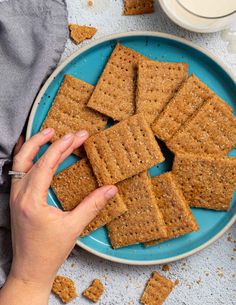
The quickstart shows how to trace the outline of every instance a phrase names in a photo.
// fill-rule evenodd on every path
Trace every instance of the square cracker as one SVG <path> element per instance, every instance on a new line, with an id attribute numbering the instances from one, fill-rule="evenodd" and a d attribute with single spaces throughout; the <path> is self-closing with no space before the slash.
<path id="1" fill-rule="evenodd" d="M 131 117 L 97 134 L 90 137 L 84 144 L 86 152 L 99 183 L 99 185 L 110 184 L 114 184 L 139 173 L 151 167 L 160 162 L 164 161 L 164 158 L 152 132 L 148 124 L 145 120 L 142 115 L 138 114 Z"/>
<path id="2" fill-rule="evenodd" d="M 209 88 L 199 79 L 193 74 L 183 83 L 178 91 L 166 106 L 160 116 L 156 118 L 152 125 L 152 129 L 155 135 L 163 141 L 167 141 L 171 139 L 176 133 L 194 114 L 201 107 L 205 101 L 211 97 L 217 96 L 210 88 Z M 230 106 L 225 103 L 225 106 L 229 108 L 230 112 L 232 110 Z"/>
<path id="3" fill-rule="evenodd" d="M 98 186 L 97 181 L 94 175 L 91 167 L 87 159 L 82 159 L 71 166 L 62 171 L 58 174 L 54 176 L 52 183 L 52 187 L 60 202 L 62 206 L 65 211 L 69 211 L 73 209 L 90 193 L 95 190 Z M 97 216 L 92 221 L 85 229 L 81 236 L 85 236 L 93 231 L 109 222 L 114 218 L 124 213 L 127 209 L 121 197 L 117 194 L 114 198 L 110 200 Z"/>
<path id="4" fill-rule="evenodd" d="M 124 15 L 131 15 L 146 14 L 153 13 L 154 11 L 154 0 L 124 0 Z"/>
<path id="5" fill-rule="evenodd" d="M 228 210 L 233 196 L 236 185 L 236 158 L 232 157 L 227 157 L 205 156 L 189 154 L 177 154 L 175 157 L 172 171 L 179 186 L 187 202 L 191 207 L 195 207 L 219 210 Z"/>
<path id="6" fill-rule="evenodd" d="M 167 233 L 167 237 L 164 239 L 167 240 L 178 237 L 185 234 L 198 230 L 198 225 L 191 211 L 189 206 L 182 193 L 171 172 L 168 172 L 161 175 L 152 178 L 152 182 L 153 188 L 156 198 L 156 202 L 163 216 L 164 221 L 166 225 Z M 144 245 L 149 246 L 157 243 L 161 241 L 160 240 L 159 241 L 147 243 Z"/>
<path id="7" fill-rule="evenodd" d="M 87 130 L 89 133 L 91 135 L 105 128 L 107 121 L 107 117 L 91 109 L 86 106 L 89 99 L 94 89 L 93 86 L 85 82 L 70 75 L 65 75 L 64 79 L 56 96 L 44 122 L 42 126 L 42 129 L 49 127 L 54 128 L 55 132 L 52 142 L 58 139 L 67 133 L 73 133 L 79 130 Z M 80 150 L 78 149 L 73 152 L 77 155 L 81 155 Z"/>
<path id="8" fill-rule="evenodd" d="M 158 62 L 149 60 L 139 63 L 138 68 L 137 94 L 136 105 L 136 113 L 143 113 L 148 122 L 152 123 L 155 118 L 158 117 L 180 86 L 183 81 L 188 77 L 188 65 L 184 63 Z"/>
<path id="9" fill-rule="evenodd" d="M 93 302 L 98 302 L 98 301 L 101 297 L 104 291 L 104 286 L 100 280 L 98 279 L 94 279 L 91 285 L 83 292 L 83 296 L 84 296 Z"/>
<path id="10" fill-rule="evenodd" d="M 165 301 L 168 296 L 171 292 L 175 285 L 174 283 L 165 277 L 161 275 L 157 272 L 153 272 L 153 273 L 147 284 L 143 294 L 140 300 L 142 304 L 147 305 L 162 305 Z"/>
<path id="11" fill-rule="evenodd" d="M 182 152 L 200 154 L 198 153 L 225 155 L 236 146 L 236 118 L 223 101 L 216 96 L 214 96 L 204 103 L 203 105 L 187 123 L 183 125 L 173 137 L 167 143 L 168 148 L 174 152 Z"/>
<path id="12" fill-rule="evenodd" d="M 117 184 L 120 194 L 127 206 L 128 210 L 127 212 L 110 222 L 107 226 L 109 235 L 113 248 L 117 248 L 141 242 L 149 241 L 158 238 L 166 237 L 166 230 L 162 215 L 156 203 L 155 197 L 152 189 L 151 180 L 147 172 L 146 171 L 127 179 Z"/>
<path id="13" fill-rule="evenodd" d="M 145 57 L 139 53 L 127 47 L 117 44 L 108 61 L 100 77 L 93 93 L 88 103 L 89 107 L 98 111 L 118 121 L 120 121 L 134 114 L 135 110 L 136 83 L 137 73 L 137 65 L 139 61 L 145 59 Z"/>
<path id="14" fill-rule="evenodd" d="M 77 294 L 76 289 L 74 283 L 70 278 L 58 275 L 58 276 L 55 277 L 52 288 L 52 292 L 58 296 L 62 301 L 63 303 L 67 303 L 77 297 Z"/>

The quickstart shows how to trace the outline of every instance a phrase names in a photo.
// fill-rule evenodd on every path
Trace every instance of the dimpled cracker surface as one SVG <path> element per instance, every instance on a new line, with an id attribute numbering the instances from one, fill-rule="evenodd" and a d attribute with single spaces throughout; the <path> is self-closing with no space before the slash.
<path id="1" fill-rule="evenodd" d="M 131 15 L 146 14 L 154 12 L 154 0 L 124 0 L 124 15 Z"/>
<path id="2" fill-rule="evenodd" d="M 153 122 L 152 127 L 153 131 L 158 137 L 164 141 L 170 140 L 179 129 L 203 104 L 208 98 L 214 94 L 209 88 L 194 75 L 191 75 L 182 85 L 178 91 L 167 105 L 163 111 L 157 119 Z"/>
<path id="3" fill-rule="evenodd" d="M 88 106 L 118 121 L 120 121 L 134 114 L 135 110 L 136 83 L 137 73 L 137 65 L 139 61 L 144 59 L 145 57 L 139 53 L 127 47 L 117 44 L 108 61 L 89 101 Z"/>
<path id="4" fill-rule="evenodd" d="M 176 153 L 177 152 L 185 152 L 197 154 L 201 153 L 225 155 L 236 146 L 236 118 L 223 101 L 216 96 L 214 96 L 204 103 L 203 105 L 189 121 L 181 128 L 178 131 L 172 139 L 166 143 L 169 149 Z"/>
<path id="5" fill-rule="evenodd" d="M 114 184 L 141 172 L 151 167 L 160 162 L 164 161 L 164 158 L 152 132 L 148 124 L 141 114 L 131 117 L 97 134 L 90 137 L 85 143 L 85 148 L 86 152 L 99 183 L 99 185 L 110 184 Z"/>
<path id="6" fill-rule="evenodd" d="M 147 284 L 143 294 L 140 300 L 142 304 L 147 305 L 162 305 L 165 301 L 168 296 L 171 292 L 174 287 L 174 283 L 165 277 L 156 272 L 153 272 L 153 273 Z"/>
<path id="7" fill-rule="evenodd" d="M 103 115 L 91 109 L 86 106 L 89 99 L 93 91 L 94 87 L 91 85 L 81 80 L 69 75 L 65 75 L 64 79 L 45 120 L 42 126 L 42 129 L 50 127 L 55 129 L 55 133 L 52 142 L 58 139 L 67 133 L 73 133 L 83 129 L 88 131 L 90 135 L 91 135 L 105 128 L 107 122 L 107 118 Z M 78 149 L 74 153 L 78 155 L 82 155 Z"/>
<path id="8" fill-rule="evenodd" d="M 78 44 L 87 39 L 89 39 L 93 37 L 96 34 L 97 30 L 95 27 L 87 26 L 82 26 L 75 24 L 69 24 L 70 38 L 77 44 Z"/>
<path id="9" fill-rule="evenodd" d="M 54 280 L 52 288 L 52 292 L 58 296 L 64 303 L 67 303 L 77 297 L 76 289 L 74 285 L 74 283 L 70 278 L 62 276 L 56 276 L 56 277 Z"/>
<path id="10" fill-rule="evenodd" d="M 98 301 L 101 297 L 104 291 L 104 286 L 100 280 L 99 279 L 95 279 L 89 287 L 83 292 L 83 296 L 84 296 L 93 302 L 98 302 Z"/>
<path id="11" fill-rule="evenodd" d="M 162 215 L 156 203 L 155 196 L 152 189 L 151 180 L 147 172 L 146 171 L 127 179 L 117 184 L 119 191 L 119 193 L 126 204 L 128 211 L 110 222 L 107 226 L 109 235 L 113 248 L 117 248 L 141 242 L 149 241 L 154 239 L 166 237 L 166 230 Z"/>
<path id="12" fill-rule="evenodd" d="M 159 115 L 178 89 L 183 81 L 188 77 L 188 64 L 183 63 L 158 62 L 149 60 L 139 63 L 138 70 L 137 92 L 136 109 L 136 113 L 143 113 L 148 122 L 152 123 L 155 118 L 159 116 Z"/>
<path id="13" fill-rule="evenodd" d="M 171 239 L 194 231 L 198 231 L 198 225 L 190 209 L 190 208 L 183 195 L 171 172 L 169 172 L 155 177 L 151 179 L 152 181 L 153 189 L 157 200 L 156 201 L 159 208 L 163 216 L 164 221 L 166 225 L 167 232 L 167 236 L 165 240 Z M 147 246 L 160 242 L 161 241 L 157 241 L 144 244 Z"/>
<path id="14" fill-rule="evenodd" d="M 172 171 L 180 188 L 181 189 L 186 200 L 190 206 L 195 207 L 219 210 L 225 210 L 229 209 L 236 185 L 236 158 L 232 157 L 203 156 L 199 156 L 191 154 L 182 154 L 175 156 L 173 167 Z"/>
<path id="15" fill-rule="evenodd" d="M 83 199 L 98 187 L 96 179 L 94 175 L 91 167 L 87 159 L 82 159 L 71 166 L 62 171 L 54 177 L 51 185 L 61 204 L 64 210 L 67 211 L 71 210 L 77 206 Z M 121 197 L 117 194 L 114 198 L 109 201 L 106 205 L 100 212 L 85 229 L 81 236 L 84 236 L 90 233 L 123 213 L 127 210 L 125 205 Z"/>

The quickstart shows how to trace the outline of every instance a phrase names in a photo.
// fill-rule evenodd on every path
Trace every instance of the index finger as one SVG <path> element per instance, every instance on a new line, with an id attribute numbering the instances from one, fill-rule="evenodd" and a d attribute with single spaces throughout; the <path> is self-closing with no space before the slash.
<path id="1" fill-rule="evenodd" d="M 75 134 L 68 134 L 53 143 L 39 160 L 35 164 L 32 168 L 30 172 L 30 183 L 33 189 L 37 189 L 41 194 L 47 194 L 48 188 L 50 187 L 51 181 L 56 170 L 60 163 L 73 152 L 73 150 L 80 146 L 87 138 L 89 134 L 85 131 L 81 131 Z"/>

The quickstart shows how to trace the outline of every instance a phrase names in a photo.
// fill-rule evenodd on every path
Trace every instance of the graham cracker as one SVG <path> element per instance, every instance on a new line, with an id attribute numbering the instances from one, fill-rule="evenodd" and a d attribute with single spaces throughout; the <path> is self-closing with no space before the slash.
<path id="1" fill-rule="evenodd" d="M 58 296 L 62 301 L 62 302 L 67 303 L 77 297 L 76 289 L 74 283 L 70 278 L 62 276 L 56 276 L 56 277 L 54 280 L 52 288 L 52 292 Z"/>
<path id="2" fill-rule="evenodd" d="M 112 53 L 100 77 L 93 93 L 88 103 L 89 107 L 98 111 L 118 121 L 120 121 L 134 114 L 135 110 L 136 81 L 137 75 L 137 66 L 139 61 L 145 59 L 145 57 L 139 53 L 118 43 Z"/>
<path id="3" fill-rule="evenodd" d="M 147 305 L 162 305 L 165 301 L 173 289 L 175 285 L 174 283 L 165 277 L 161 275 L 157 272 L 153 272 L 153 273 L 147 284 L 143 294 L 140 300 L 142 304 Z"/>
<path id="4" fill-rule="evenodd" d="M 198 78 L 192 74 L 182 85 L 178 91 L 166 106 L 161 114 L 155 120 L 152 125 L 152 129 L 155 135 L 163 141 L 167 141 L 171 139 L 176 133 L 194 114 L 203 104 L 206 100 L 217 95 L 214 92 Z M 225 106 L 229 108 L 230 112 L 233 109 L 225 103 Z M 219 101 L 221 99 L 218 97 Z"/>
<path id="5" fill-rule="evenodd" d="M 69 24 L 69 27 L 70 37 L 73 41 L 74 43 L 79 44 L 83 41 L 87 39 L 90 39 L 96 34 L 97 30 L 95 27 L 87 26 L 83 26 L 75 24 Z"/>
<path id="6" fill-rule="evenodd" d="M 162 215 L 157 205 L 154 193 L 152 189 L 151 179 L 146 171 L 118 183 L 117 186 L 119 190 L 119 193 L 126 204 L 128 209 L 127 212 L 113 220 L 107 225 L 108 233 L 113 248 L 117 248 L 141 242 L 149 241 L 154 239 L 166 237 L 166 229 Z"/>
<path id="7" fill-rule="evenodd" d="M 166 142 L 168 148 L 174 152 L 184 152 L 197 154 L 199 153 L 225 155 L 236 146 L 236 118 L 224 103 L 216 95 L 205 102 L 199 110 L 183 127 L 179 129 L 175 136 Z"/>
<path id="8" fill-rule="evenodd" d="M 87 83 L 70 75 L 65 75 L 64 79 L 56 96 L 44 122 L 41 128 L 42 129 L 50 127 L 55 129 L 55 134 L 51 141 L 53 142 L 57 140 L 64 135 L 68 133 L 74 133 L 80 130 L 87 130 L 90 135 L 91 135 L 105 128 L 107 121 L 107 117 L 91 109 L 86 106 L 89 99 L 93 91 L 94 87 Z M 77 155 L 81 155 L 79 148 L 73 152 Z"/>
<path id="9" fill-rule="evenodd" d="M 104 286 L 100 280 L 98 279 L 94 279 L 91 285 L 83 292 L 83 296 L 84 296 L 90 300 L 91 301 L 96 303 L 101 297 L 104 291 Z"/>
<path id="10" fill-rule="evenodd" d="M 153 13 L 154 11 L 154 0 L 124 0 L 124 15 L 133 15 L 146 14 Z"/>
<path id="11" fill-rule="evenodd" d="M 152 183 L 154 192 L 157 200 L 157 204 L 163 216 L 164 221 L 166 225 L 167 233 L 167 237 L 164 239 L 167 240 L 178 237 L 185 234 L 198 230 L 198 225 L 191 211 L 189 206 L 175 180 L 174 175 L 170 172 L 168 172 L 152 178 Z M 158 241 L 147 243 L 144 245 L 149 246 L 162 241 L 158 240 Z"/>
<path id="12" fill-rule="evenodd" d="M 218 210 L 228 210 L 233 196 L 236 185 L 236 158 L 232 157 L 222 157 L 202 155 L 184 154 L 177 154 L 175 157 L 172 171 L 179 186 L 187 202 L 191 207 L 195 207 Z"/>
<path id="13" fill-rule="evenodd" d="M 138 69 L 137 93 L 136 108 L 136 113 L 144 113 L 146 120 L 151 124 L 157 116 L 158 117 L 162 111 L 179 88 L 182 83 L 188 76 L 188 65 L 185 63 L 159 62 L 148 60 L 150 61 L 144 61 L 139 64 Z"/>
<path id="14" fill-rule="evenodd" d="M 91 167 L 87 159 L 82 159 L 54 176 L 51 186 L 62 206 L 65 211 L 69 211 L 73 209 L 88 195 L 98 187 L 96 179 L 94 175 Z M 113 197 L 100 212 L 85 229 L 81 235 L 81 236 L 85 236 L 93 231 L 109 222 L 114 218 L 124 213 L 127 209 L 121 197 L 118 194 Z"/>
<path id="15" fill-rule="evenodd" d="M 85 143 L 85 148 L 86 152 L 99 183 L 99 185 L 110 184 L 114 184 L 139 173 L 151 167 L 160 162 L 164 161 L 164 158 L 151 130 L 148 124 L 141 114 L 131 117 L 101 132 L 90 137 Z"/>

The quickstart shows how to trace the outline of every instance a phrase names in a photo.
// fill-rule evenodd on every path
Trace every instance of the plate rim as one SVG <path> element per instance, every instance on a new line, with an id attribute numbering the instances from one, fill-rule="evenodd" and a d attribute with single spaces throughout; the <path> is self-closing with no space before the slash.
<path id="1" fill-rule="evenodd" d="M 27 141 L 30 137 L 33 123 L 39 102 L 47 89 L 55 77 L 60 73 L 63 68 L 79 55 L 93 47 L 99 44 L 106 42 L 110 40 L 129 37 L 142 36 L 158 37 L 170 39 L 179 42 L 195 49 L 205 54 L 206 55 L 220 66 L 232 80 L 236 84 L 236 78 L 230 69 L 218 58 L 209 51 L 202 47 L 186 39 L 170 34 L 160 32 L 150 31 L 130 31 L 128 32 L 123 32 L 115 34 L 108 35 L 101 38 L 95 40 L 80 48 L 64 60 L 52 73 L 47 79 L 34 100 L 33 105 L 30 112 L 29 119 L 27 124 L 26 137 Z M 101 253 L 99 251 L 95 250 L 84 244 L 79 240 L 77 240 L 76 244 L 85 250 L 97 256 L 110 261 L 123 264 L 134 265 L 155 265 L 168 263 L 182 259 L 192 255 L 198 252 L 207 247 L 222 236 L 236 221 L 236 215 L 234 215 L 230 221 L 214 236 L 206 242 L 200 246 L 193 249 L 182 254 L 173 256 L 169 258 L 145 261 L 124 259 Z"/>

